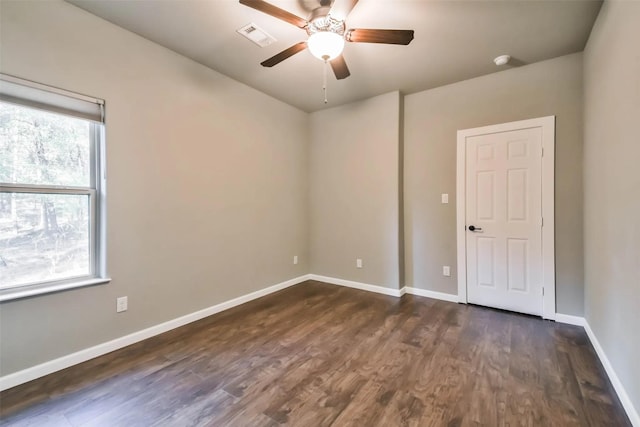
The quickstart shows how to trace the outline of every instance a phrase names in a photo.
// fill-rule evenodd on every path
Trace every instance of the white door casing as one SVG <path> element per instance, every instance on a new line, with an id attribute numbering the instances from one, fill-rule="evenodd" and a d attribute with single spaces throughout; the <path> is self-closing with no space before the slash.
<path id="1" fill-rule="evenodd" d="M 555 118 L 553 116 L 458 131 L 457 199 L 458 255 L 458 290 L 460 302 L 468 302 L 542 316 L 549 319 L 555 319 L 555 284 L 553 219 Z M 468 230 L 472 224 L 476 231 Z"/>

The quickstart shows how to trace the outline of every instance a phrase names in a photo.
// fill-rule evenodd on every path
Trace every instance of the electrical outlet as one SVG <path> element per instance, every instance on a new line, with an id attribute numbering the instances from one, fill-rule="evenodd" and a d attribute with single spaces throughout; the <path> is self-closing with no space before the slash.
<path id="1" fill-rule="evenodd" d="M 356 267 L 359 268 L 363 268 L 363 264 L 362 259 L 359 259 L 359 257 L 356 261 Z"/>
<path id="2" fill-rule="evenodd" d="M 127 311 L 128 307 L 128 296 L 123 296 L 125 297 L 121 297 L 117 298 L 116 311 L 118 312 L 122 312 Z"/>
<path id="3" fill-rule="evenodd" d="M 442 195 L 441 193 L 441 203 L 444 204 L 448 204 L 449 202 L 449 195 L 447 193 L 443 193 Z"/>
<path id="4" fill-rule="evenodd" d="M 293 264 L 296 265 L 298 264 L 298 257 L 296 254 L 293 258 Z"/>
<path id="5" fill-rule="evenodd" d="M 443 276 L 447 276 L 447 277 L 451 275 L 450 270 L 450 266 L 443 266 Z"/>

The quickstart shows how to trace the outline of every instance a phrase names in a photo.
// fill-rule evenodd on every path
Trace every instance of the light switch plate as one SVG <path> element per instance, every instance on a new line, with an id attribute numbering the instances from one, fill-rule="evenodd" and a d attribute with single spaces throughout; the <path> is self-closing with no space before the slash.
<path id="1" fill-rule="evenodd" d="M 449 202 L 449 195 L 447 193 L 443 193 L 441 196 L 441 203 L 444 204 L 448 204 Z"/>
<path id="2" fill-rule="evenodd" d="M 126 311 L 128 308 L 128 296 L 123 296 L 125 297 L 121 297 L 117 298 L 116 311 L 119 312 L 117 313 Z"/>

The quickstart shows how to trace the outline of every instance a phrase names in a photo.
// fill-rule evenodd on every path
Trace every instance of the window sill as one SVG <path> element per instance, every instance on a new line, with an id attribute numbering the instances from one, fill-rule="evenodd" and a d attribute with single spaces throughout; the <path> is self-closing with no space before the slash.
<path id="1" fill-rule="evenodd" d="M 0 302 L 15 300 L 30 297 L 72 289 L 108 283 L 111 281 L 111 278 L 90 278 L 88 279 L 81 279 L 67 282 L 46 284 L 29 286 L 24 288 L 19 288 L 0 290 Z"/>

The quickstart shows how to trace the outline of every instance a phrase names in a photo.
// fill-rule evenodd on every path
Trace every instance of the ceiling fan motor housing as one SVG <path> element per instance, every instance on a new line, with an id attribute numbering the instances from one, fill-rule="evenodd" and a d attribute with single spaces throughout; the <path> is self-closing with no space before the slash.
<path id="1" fill-rule="evenodd" d="M 345 25 L 344 21 L 334 19 L 329 15 L 330 7 L 324 6 L 316 9 L 312 12 L 308 20 L 308 24 L 306 28 L 306 31 L 309 36 L 319 32 L 331 32 L 343 36 L 345 31 Z"/>

